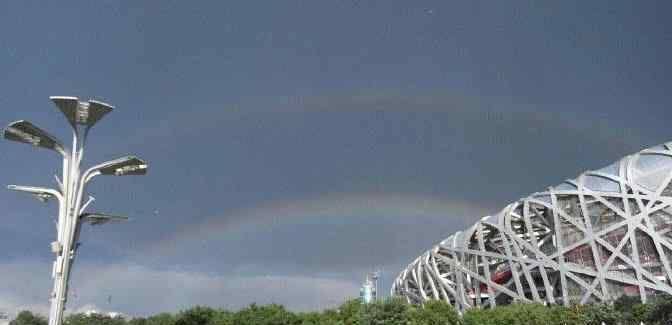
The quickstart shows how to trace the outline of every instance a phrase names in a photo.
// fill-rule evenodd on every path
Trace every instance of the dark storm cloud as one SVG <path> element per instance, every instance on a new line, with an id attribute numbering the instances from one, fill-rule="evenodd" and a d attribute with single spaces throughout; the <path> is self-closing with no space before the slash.
<path id="1" fill-rule="evenodd" d="M 28 119 L 63 138 L 68 137 L 61 114 L 46 100 L 49 95 L 92 96 L 118 106 L 92 133 L 85 159 L 88 164 L 134 152 L 150 162 L 150 174 L 141 178 L 97 179 L 91 186 L 96 210 L 131 215 L 132 223 L 85 228 L 73 286 L 80 291 L 74 309 L 90 304 L 129 313 L 172 311 L 197 303 L 237 307 L 250 301 L 283 303 L 294 309 L 316 309 L 355 295 L 363 273 L 382 267 L 381 287 L 386 292 L 394 275 L 409 261 L 447 235 L 523 196 L 596 168 L 642 148 L 669 140 L 671 44 L 665 15 L 670 3 L 585 2 L 540 3 L 442 2 L 342 1 L 338 2 L 190 4 L 185 3 L 33 5 L 21 2 L 0 4 L 0 90 L 0 121 Z M 0 283 L 0 309 L 43 308 L 49 291 L 49 242 L 54 238 L 53 205 L 39 206 L 17 193 L 0 193 L 4 222 L 0 224 L 0 274 L 15 274 L 21 281 Z M 49 185 L 59 157 L 5 142 L 0 150 L 1 184 Z M 131 287 L 149 294 L 123 304 L 105 306 L 107 295 L 121 296 Z"/>

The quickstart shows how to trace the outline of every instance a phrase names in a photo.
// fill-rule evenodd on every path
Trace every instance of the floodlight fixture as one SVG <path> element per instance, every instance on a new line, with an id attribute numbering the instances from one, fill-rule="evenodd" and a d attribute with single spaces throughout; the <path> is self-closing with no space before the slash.
<path id="1" fill-rule="evenodd" d="M 31 194 L 42 202 L 46 202 L 50 199 L 55 198 L 60 201 L 62 201 L 62 194 L 58 191 L 53 189 L 38 187 L 13 185 L 9 185 L 6 187 L 10 190 L 30 193 Z"/>
<path id="2" fill-rule="evenodd" d="M 127 216 L 123 216 L 113 215 L 101 213 L 85 213 L 81 215 L 81 219 L 88 222 L 92 225 L 98 225 L 110 222 L 121 222 L 126 221 L 129 219 Z"/>
<path id="3" fill-rule="evenodd" d="M 53 150 L 64 156 L 66 155 L 66 151 L 59 140 L 45 131 L 34 125 L 30 122 L 25 120 L 21 120 L 10 123 L 4 130 L 3 137 L 8 140 L 30 144 L 34 146 Z"/>
<path id="4" fill-rule="evenodd" d="M 112 175 L 116 176 L 135 175 L 142 175 L 146 174 L 148 166 L 146 162 L 134 156 L 127 156 L 102 163 L 91 168 L 84 173 L 84 183 L 94 176 L 99 175 Z"/>
<path id="5" fill-rule="evenodd" d="M 51 96 L 50 98 L 63 113 L 74 128 L 78 125 L 84 125 L 88 128 L 92 127 L 105 115 L 113 110 L 115 106 L 99 101 L 93 100 L 89 100 L 85 102 L 81 101 L 76 97 L 64 96 Z"/>

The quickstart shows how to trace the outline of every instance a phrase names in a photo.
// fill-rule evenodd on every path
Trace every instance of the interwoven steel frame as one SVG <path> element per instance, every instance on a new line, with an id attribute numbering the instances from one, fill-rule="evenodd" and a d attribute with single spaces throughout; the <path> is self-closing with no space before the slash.
<path id="1" fill-rule="evenodd" d="M 494 216 L 486 216 L 469 229 L 452 235 L 416 259 L 402 271 L 392 286 L 391 294 L 406 297 L 409 302 L 419 304 L 431 299 L 443 300 L 453 305 L 461 312 L 468 308 L 510 303 L 514 301 L 569 304 L 612 300 L 621 295 L 638 296 L 643 301 L 660 292 L 671 294 L 672 224 L 672 141 L 626 157 L 611 165 L 598 170 L 585 172 L 577 178 L 534 194 L 510 204 Z"/>

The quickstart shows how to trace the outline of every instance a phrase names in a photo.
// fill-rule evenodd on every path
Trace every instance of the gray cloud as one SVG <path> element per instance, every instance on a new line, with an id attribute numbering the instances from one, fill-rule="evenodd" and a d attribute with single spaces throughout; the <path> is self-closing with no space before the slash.
<path id="1" fill-rule="evenodd" d="M 638 149 L 668 140 L 670 49 L 661 5 L 610 5 L 564 2 L 551 6 L 441 2 L 427 8 L 397 0 L 380 7 L 375 2 L 349 1 L 331 4 L 302 2 L 299 7 L 276 1 L 264 12 L 248 2 L 194 6 L 176 1 L 157 12 L 155 6 L 85 3 L 69 7 L 16 3 L 0 9 L 0 27 L 7 31 L 21 25 L 20 32 L 5 34 L 1 41 L 8 54 L 0 58 L 2 89 L 0 119 L 6 122 L 26 118 L 59 136 L 68 136 L 62 116 L 47 100 L 48 95 L 94 96 L 118 106 L 94 131 L 85 158 L 88 164 L 135 152 L 150 162 L 150 174 L 141 178 L 96 179 L 89 189 L 98 198 L 93 209 L 132 216 L 129 223 L 84 229 L 74 284 L 92 295 L 75 303 L 107 309 L 106 291 L 114 290 L 115 274 L 105 274 L 106 267 L 129 279 L 177 279 L 218 303 L 217 295 L 202 288 L 202 282 L 217 287 L 221 277 L 248 281 L 256 289 L 264 276 L 359 282 L 364 271 L 385 267 L 382 286 L 389 289 L 390 277 L 423 250 L 482 215 L 496 211 L 515 199 L 577 175 L 583 170 L 598 168 Z M 54 205 L 38 208 L 31 199 L 0 190 L 2 273 L 15 274 L 17 280 L 0 282 L 5 306 L 41 306 L 48 292 L 49 243 L 53 238 Z M 1 145 L 2 184 L 49 185 L 59 157 L 7 143 Z M 293 288 L 275 291 L 279 302 L 296 307 L 305 296 L 326 299 L 331 293 L 315 296 Z M 247 301 L 253 291 L 228 282 L 220 286 Z M 133 308 L 153 310 L 178 307 L 149 300 Z M 180 287 L 195 304 L 202 301 L 186 287 Z M 98 273 L 106 282 L 94 281 L 91 273 Z M 20 262 L 29 257 L 35 265 Z M 28 15 L 35 24 L 24 24 Z"/>
<path id="2" fill-rule="evenodd" d="M 31 310 L 40 313 L 44 315 L 48 314 L 48 299 L 51 288 L 49 273 L 51 268 L 51 264 L 46 262 L 42 263 L 35 260 L 15 260 L 10 262 L 6 261 L 0 264 L 0 272 L 5 280 L 0 282 L 0 310 L 16 315 L 16 312 L 22 310 Z"/>
<path id="3" fill-rule="evenodd" d="M 358 284 L 351 281 L 335 278 L 315 276 L 300 276 L 273 274 L 262 276 L 240 274 L 234 275 L 187 271 L 176 269 L 153 269 L 142 265 L 124 264 L 81 264 L 76 267 L 71 285 L 68 311 L 80 312 L 92 308 L 103 311 L 114 311 L 132 315 L 145 315 L 162 312 L 176 312 L 198 304 L 235 310 L 254 302 L 261 304 L 274 303 L 284 303 L 287 307 L 297 311 L 321 309 L 334 306 L 358 294 Z M 0 265 L 3 276 L 16 279 L 17 287 L 8 287 L 5 283 L 0 289 L 0 308 L 13 314 L 22 309 L 28 309 L 45 314 L 48 309 L 45 292 L 50 288 L 48 276 L 44 276 L 44 271 L 48 268 L 46 264 L 22 261 L 8 265 L 4 264 Z"/>

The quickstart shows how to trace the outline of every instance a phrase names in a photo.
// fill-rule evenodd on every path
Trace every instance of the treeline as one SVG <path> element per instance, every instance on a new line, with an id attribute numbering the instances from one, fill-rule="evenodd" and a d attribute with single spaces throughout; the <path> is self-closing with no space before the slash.
<path id="1" fill-rule="evenodd" d="M 145 318 L 135 318 L 127 320 L 119 317 L 115 318 L 98 314 L 87 315 L 81 314 L 70 315 L 64 320 L 65 325 L 403 325 L 518 325 L 565 325 L 574 324 L 599 325 L 603 323 L 609 325 L 626 325 L 643 323 L 649 325 L 672 325 L 672 296 L 660 296 L 649 303 L 641 304 L 637 298 L 622 297 L 612 304 L 598 304 L 568 307 L 558 306 L 546 306 L 539 304 L 516 304 L 487 309 L 470 309 L 461 318 L 452 306 L 440 301 L 434 301 L 421 306 L 413 306 L 398 298 L 382 300 L 371 304 L 361 304 L 359 300 L 351 300 L 334 309 L 330 309 L 320 312 L 296 313 L 288 311 L 281 305 L 270 305 L 260 306 L 253 304 L 236 312 L 199 306 L 175 314 L 163 313 Z M 9 325 L 46 325 L 47 321 L 43 317 L 24 310 Z"/>

